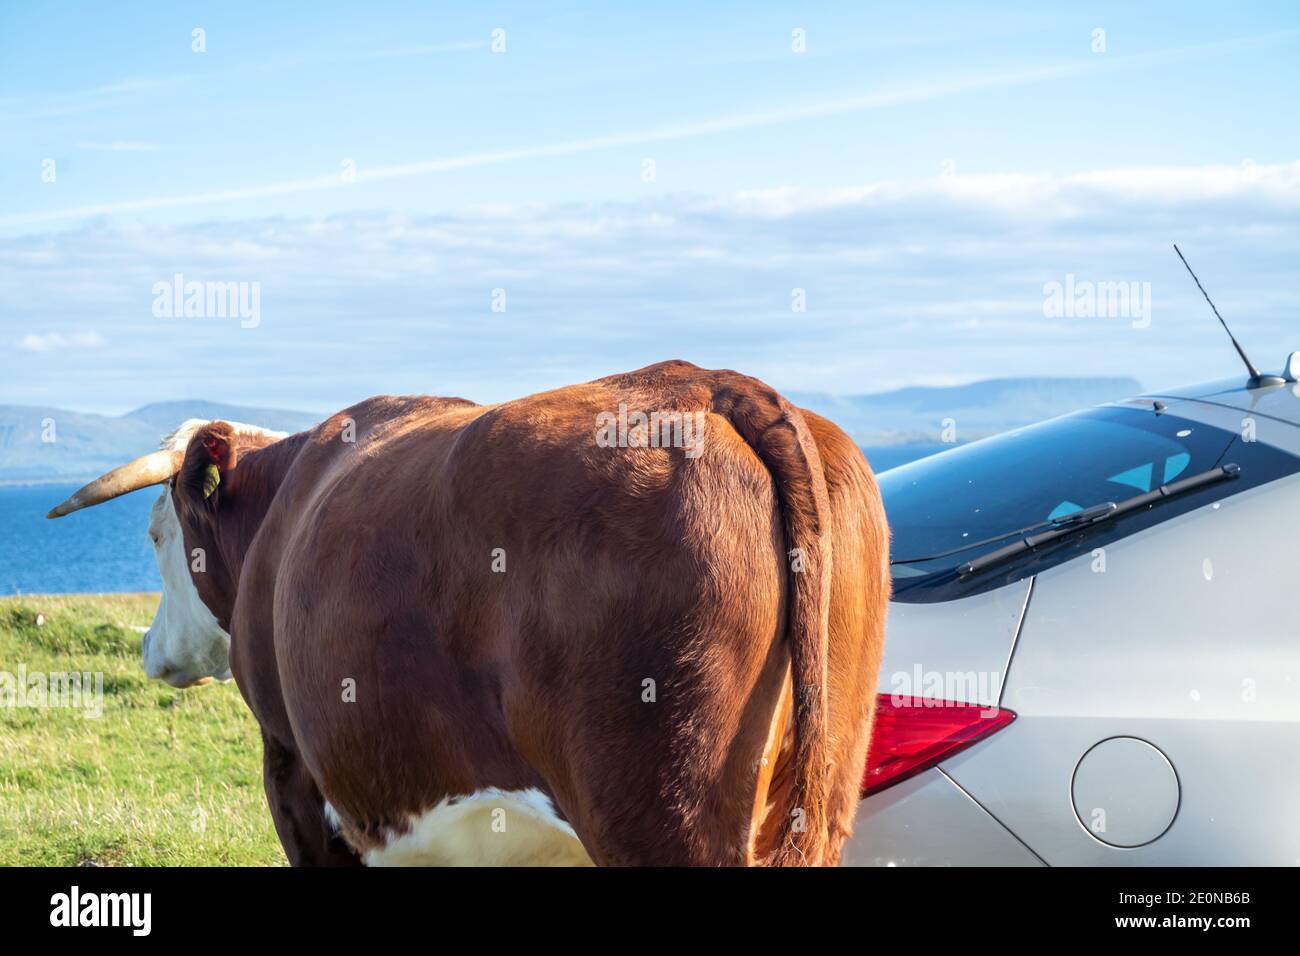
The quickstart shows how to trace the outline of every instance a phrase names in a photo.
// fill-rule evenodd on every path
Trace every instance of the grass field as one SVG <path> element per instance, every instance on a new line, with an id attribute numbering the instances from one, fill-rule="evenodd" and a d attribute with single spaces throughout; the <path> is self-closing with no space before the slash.
<path id="1" fill-rule="evenodd" d="M 153 594 L 0 597 L 0 681 L 8 680 L 9 695 L 0 683 L 0 865 L 282 865 L 285 861 L 271 823 L 261 784 L 261 746 L 256 724 L 233 683 L 177 690 L 145 677 L 141 660 L 141 635 L 131 627 L 149 625 L 159 598 Z M 19 706 L 14 691 L 22 667 L 30 687 L 34 674 L 87 673 L 102 675 L 102 714 L 93 717 L 95 676 L 84 683 L 82 706 Z"/>

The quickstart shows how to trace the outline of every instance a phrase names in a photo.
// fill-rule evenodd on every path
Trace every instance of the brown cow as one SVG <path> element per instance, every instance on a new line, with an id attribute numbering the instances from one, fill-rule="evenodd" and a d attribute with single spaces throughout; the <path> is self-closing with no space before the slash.
<path id="1" fill-rule="evenodd" d="M 407 863 L 834 864 L 851 826 L 865 760 L 889 591 L 887 525 L 874 479 L 857 446 L 832 423 L 792 405 L 755 378 L 670 362 L 493 406 L 430 397 L 374 397 L 286 439 L 216 421 L 189 430 L 187 446 L 149 455 L 85 488 L 52 516 L 167 478 L 186 553 L 206 559 L 192 584 L 230 642 L 230 667 L 263 732 L 265 786 L 278 833 L 293 864 Z"/>

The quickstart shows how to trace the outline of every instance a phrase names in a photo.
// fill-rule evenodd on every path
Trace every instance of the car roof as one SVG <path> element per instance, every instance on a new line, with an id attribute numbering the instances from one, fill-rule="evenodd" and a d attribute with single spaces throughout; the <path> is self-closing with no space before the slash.
<path id="1" fill-rule="evenodd" d="M 1300 426 L 1300 383 L 1293 382 L 1250 388 L 1245 375 L 1197 384 L 1147 393 L 1140 397 L 1149 400 L 1189 400 L 1244 410 Z"/>

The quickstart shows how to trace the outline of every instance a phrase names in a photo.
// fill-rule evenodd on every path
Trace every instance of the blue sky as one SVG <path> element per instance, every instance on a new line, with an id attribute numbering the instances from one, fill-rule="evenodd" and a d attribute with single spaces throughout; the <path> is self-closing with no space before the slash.
<path id="1" fill-rule="evenodd" d="M 1169 246 L 1177 239 L 1258 365 L 1275 367 L 1300 341 L 1296 268 L 1300 191 L 1300 17 L 1295 4 L 897 4 L 547 5 L 223 4 L 0 6 L 0 348 L 12 370 L 0 380 L 0 401 L 119 412 L 148 401 L 192 397 L 328 411 L 377 392 L 427 392 L 492 401 L 673 357 L 753 372 L 781 388 L 855 392 L 1019 374 L 1133 375 L 1150 387 L 1235 373 L 1232 353 Z M 259 283 L 261 310 L 255 329 L 226 318 L 158 318 L 152 288 L 179 272 L 188 280 Z M 1043 285 L 1066 279 L 1151 283 L 1151 321 L 1043 315 Z M 793 30 L 804 30 L 806 52 L 792 50 Z M 495 289 L 505 290 L 506 311 L 492 311 Z M 205 52 L 193 52 L 193 29 L 202 28 Z"/>

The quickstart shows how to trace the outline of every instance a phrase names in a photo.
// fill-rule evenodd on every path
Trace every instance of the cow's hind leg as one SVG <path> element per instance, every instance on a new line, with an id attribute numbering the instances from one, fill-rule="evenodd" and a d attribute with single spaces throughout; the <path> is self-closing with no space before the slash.
<path id="1" fill-rule="evenodd" d="M 739 866 L 751 862 L 750 837 L 762 761 L 774 712 L 778 709 L 789 658 L 777 636 L 775 606 L 770 620 L 742 622 L 744 603 L 713 610 L 717 619 L 702 627 L 689 618 L 656 633 L 636 635 L 619 649 L 628 659 L 613 661 L 593 651 L 565 683 L 566 706 L 537 697 L 525 706 L 514 706 L 511 721 L 526 757 L 541 772 L 555 794 L 556 801 L 598 865 Z"/>
<path id="2" fill-rule="evenodd" d="M 326 818 L 323 797 L 297 754 L 264 731 L 263 736 L 264 756 L 264 786 L 274 823 L 289 862 L 294 866 L 360 866 L 361 860 L 338 834 L 335 828 Z"/>

